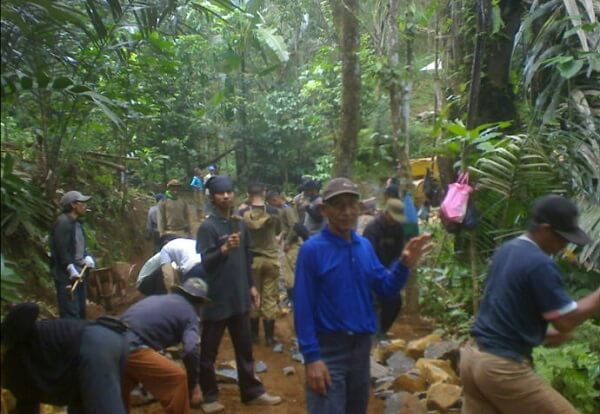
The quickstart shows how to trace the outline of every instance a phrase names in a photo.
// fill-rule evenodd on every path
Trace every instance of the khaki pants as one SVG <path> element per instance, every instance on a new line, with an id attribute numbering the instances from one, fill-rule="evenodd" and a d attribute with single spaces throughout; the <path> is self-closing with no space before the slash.
<path id="1" fill-rule="evenodd" d="M 463 414 L 578 414 L 572 405 L 546 382 L 535 374 L 529 362 L 518 362 L 481 351 L 473 346 L 467 346 L 461 350 L 460 373 L 464 388 Z"/>
<path id="2" fill-rule="evenodd" d="M 294 244 L 289 246 L 289 250 L 283 253 L 282 267 L 282 271 L 285 285 L 286 289 L 292 289 L 294 285 L 295 271 L 295 267 L 298 254 L 299 250 L 299 244 Z"/>
<path id="3" fill-rule="evenodd" d="M 167 414 L 186 414 L 190 411 L 186 371 L 177 364 L 152 349 L 145 348 L 130 352 L 125 369 L 122 386 L 124 403 L 128 412 L 130 412 L 129 401 L 131 391 L 139 382 L 158 400 Z"/>
<path id="4" fill-rule="evenodd" d="M 252 311 L 251 316 L 253 318 L 261 317 L 268 320 L 275 319 L 277 313 L 278 303 L 278 281 L 280 270 L 278 259 L 269 258 L 262 256 L 254 256 L 252 263 L 252 271 L 256 287 L 261 297 L 260 308 Z"/>

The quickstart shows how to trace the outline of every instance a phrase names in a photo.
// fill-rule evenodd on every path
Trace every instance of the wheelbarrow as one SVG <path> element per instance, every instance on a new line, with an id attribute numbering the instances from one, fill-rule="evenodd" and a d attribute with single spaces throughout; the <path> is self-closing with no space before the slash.
<path id="1" fill-rule="evenodd" d="M 112 311 L 112 301 L 113 297 L 118 296 L 122 298 L 126 296 L 126 289 L 131 280 L 135 277 L 134 274 L 136 266 L 130 263 L 124 262 L 115 262 L 109 267 L 94 269 L 90 271 L 88 284 L 90 292 L 90 299 L 95 302 L 104 306 L 107 311 Z"/>

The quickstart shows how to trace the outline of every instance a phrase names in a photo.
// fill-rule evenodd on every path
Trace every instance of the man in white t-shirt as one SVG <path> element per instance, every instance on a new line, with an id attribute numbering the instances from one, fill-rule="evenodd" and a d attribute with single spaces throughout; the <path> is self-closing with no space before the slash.
<path id="1" fill-rule="evenodd" d="M 160 251 L 160 261 L 164 284 L 167 291 L 175 284 L 181 284 L 189 278 L 193 277 L 204 278 L 205 274 L 202 264 L 200 253 L 196 253 L 196 241 L 192 239 L 178 238 L 167 243 Z M 177 275 L 172 263 L 176 264 L 180 278 Z"/>

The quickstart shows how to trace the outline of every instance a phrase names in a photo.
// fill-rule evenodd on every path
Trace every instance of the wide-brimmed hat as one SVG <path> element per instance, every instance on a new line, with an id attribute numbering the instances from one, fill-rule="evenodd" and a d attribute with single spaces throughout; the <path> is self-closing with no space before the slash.
<path id="1" fill-rule="evenodd" d="M 322 197 L 323 201 L 327 201 L 334 197 L 344 194 L 348 194 L 355 195 L 359 198 L 360 194 L 358 190 L 358 186 L 349 179 L 344 177 L 339 177 L 331 180 L 327 185 L 322 193 Z"/>
<path id="2" fill-rule="evenodd" d="M 88 201 L 93 197 L 84 195 L 81 192 L 77 191 L 69 191 L 63 195 L 60 201 L 60 203 L 63 208 L 66 207 L 75 202 L 86 202 Z"/>
<path id="3" fill-rule="evenodd" d="M 181 285 L 176 285 L 171 288 L 171 292 L 181 294 L 189 299 L 190 301 L 200 303 L 207 303 L 211 301 L 208 297 L 208 287 L 205 281 L 199 278 L 189 278 Z"/>
<path id="4" fill-rule="evenodd" d="M 575 204 L 570 200 L 564 197 L 556 195 L 546 195 L 536 200 L 532 209 L 532 220 L 536 223 L 540 224 L 544 223 L 549 224 L 552 230 L 570 242 L 579 245 L 584 245 L 591 242 L 590 238 L 578 225 L 578 210 Z"/>
<path id="5" fill-rule="evenodd" d="M 406 219 L 404 212 L 404 203 L 399 199 L 395 198 L 391 198 L 386 201 L 386 203 L 384 211 L 392 217 L 396 222 L 401 223 L 405 223 Z"/>

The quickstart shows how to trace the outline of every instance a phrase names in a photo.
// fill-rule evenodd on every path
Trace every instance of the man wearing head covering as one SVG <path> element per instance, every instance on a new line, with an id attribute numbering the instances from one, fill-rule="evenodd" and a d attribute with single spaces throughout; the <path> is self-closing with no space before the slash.
<path id="1" fill-rule="evenodd" d="M 571 338 L 570 332 L 584 321 L 600 312 L 600 288 L 576 303 L 564 289 L 561 272 L 550 256 L 559 252 L 569 243 L 583 245 L 592 241 L 577 225 L 578 210 L 574 203 L 568 199 L 557 195 L 547 195 L 536 200 L 532 209 L 530 226 L 526 233 L 501 245 L 493 256 L 479 313 L 471 331 L 475 343 L 461 350 L 460 372 L 465 394 L 463 412 L 467 414 L 494 413 L 533 413 L 556 414 L 577 413 L 574 407 L 546 382 L 535 374 L 532 365 L 532 350 L 539 345 L 558 346 Z"/>
<path id="2" fill-rule="evenodd" d="M 87 250 L 82 219 L 87 210 L 87 203 L 92 196 L 86 196 L 77 191 L 69 191 L 63 195 L 60 201 L 62 213 L 56 220 L 50 233 L 51 269 L 56 288 L 59 313 L 61 318 L 78 318 L 85 319 L 86 313 L 85 305 L 87 296 L 87 282 L 84 276 L 86 272 L 84 269 L 91 269 L 95 267 L 95 261 Z M 76 287 L 72 291 L 72 285 Z"/>
<path id="3" fill-rule="evenodd" d="M 164 246 L 169 241 L 179 237 L 187 238 L 191 238 L 191 227 L 189 219 L 188 207 L 186 202 L 177 195 L 181 187 L 181 183 L 177 179 L 172 179 L 167 184 L 167 189 L 165 193 L 165 198 L 159 202 L 157 221 L 158 230 L 160 235 L 160 247 Z"/>
<path id="4" fill-rule="evenodd" d="M 320 211 L 329 222 L 320 233 L 310 238 L 301 246 L 296 266 L 296 276 L 294 290 L 294 320 L 299 346 L 305 360 L 307 409 L 310 414 L 343 413 L 366 414 L 369 397 L 371 335 L 376 332 L 376 319 L 373 307 L 372 292 L 382 297 L 393 297 L 404 286 L 409 274 L 409 268 L 415 265 L 427 249 L 429 235 L 418 236 L 408 243 L 389 269 L 380 263 L 369 241 L 356 233 L 354 229 L 360 210 L 358 186 L 346 178 L 335 178 L 329 182 L 322 194 L 323 200 Z"/>
<path id="5" fill-rule="evenodd" d="M 248 187 L 248 202 L 245 208 L 239 210 L 239 214 L 242 216 L 250 234 L 250 250 L 252 257 L 252 273 L 261 301 L 259 308 L 253 311 L 251 315 L 251 326 L 253 341 L 258 341 L 259 323 L 262 318 L 266 345 L 271 347 L 275 342 L 275 319 L 278 308 L 278 282 L 280 273 L 279 252 L 276 237 L 282 232 L 282 220 L 279 212 L 275 207 L 266 204 L 266 189 L 263 183 L 251 183 Z"/>
<path id="6" fill-rule="evenodd" d="M 326 223 L 326 220 L 321 213 L 320 206 L 322 202 L 322 198 L 319 194 L 320 186 L 319 182 L 311 179 L 305 182 L 302 187 L 303 193 L 302 204 L 299 208 L 299 215 L 304 217 L 303 225 L 308 231 L 309 237 L 319 233 Z"/>
<path id="7" fill-rule="evenodd" d="M 122 368 L 127 357 L 127 345 L 122 334 L 124 327 L 117 322 L 118 332 L 99 322 L 94 323 L 77 319 L 38 320 L 39 308 L 36 303 L 21 303 L 10 310 L 2 322 L 2 387 L 10 390 L 17 400 L 16 412 L 20 414 L 40 413 L 40 403 L 61 406 L 68 405 L 68 413 L 126 414 L 121 395 L 121 384 Z"/>
<path id="8" fill-rule="evenodd" d="M 256 310 L 260 303 L 260 298 L 252 277 L 249 232 L 241 217 L 232 216 L 234 201 L 233 183 L 228 176 L 218 175 L 209 180 L 210 197 L 213 207 L 212 212 L 201 225 L 197 234 L 197 250 L 201 255 L 206 273 L 212 305 L 204 309 L 202 335 L 200 383 L 203 395 L 202 409 L 207 414 L 225 411 L 225 406 L 218 401 L 219 393 L 214 366 L 222 337 L 226 327 L 234 346 L 241 399 L 243 403 L 253 405 L 273 405 L 281 403 L 281 398 L 267 393 L 263 385 L 256 375 L 254 369 L 249 313 L 252 305 Z"/>
<path id="9" fill-rule="evenodd" d="M 132 305 L 120 318 L 128 327 L 125 337 L 130 351 L 123 379 L 123 397 L 128 410 L 130 393 L 137 384 L 141 383 L 161 404 L 167 414 L 187 414 L 190 410 L 190 404 L 195 405 L 200 404 L 201 394 L 198 383 L 199 367 L 199 351 L 200 339 L 199 328 L 200 320 L 198 315 L 202 306 L 208 302 L 206 283 L 202 279 L 191 277 L 181 285 L 172 286 L 170 294 L 150 296 Z M 182 357 L 186 370 L 182 369 L 178 364 L 157 352 L 182 343 Z"/>
<path id="10" fill-rule="evenodd" d="M 402 201 L 396 198 L 389 198 L 386 202 L 384 210 L 377 215 L 372 221 L 368 223 L 362 235 L 370 241 L 377 256 L 380 261 L 385 267 L 389 267 L 400 255 L 404 247 L 404 237 L 403 224 L 405 220 L 404 213 L 404 205 Z M 378 332 L 378 336 L 383 339 L 400 312 L 402 305 L 402 298 L 399 292 L 397 295 L 379 301 L 380 308 Z"/>

